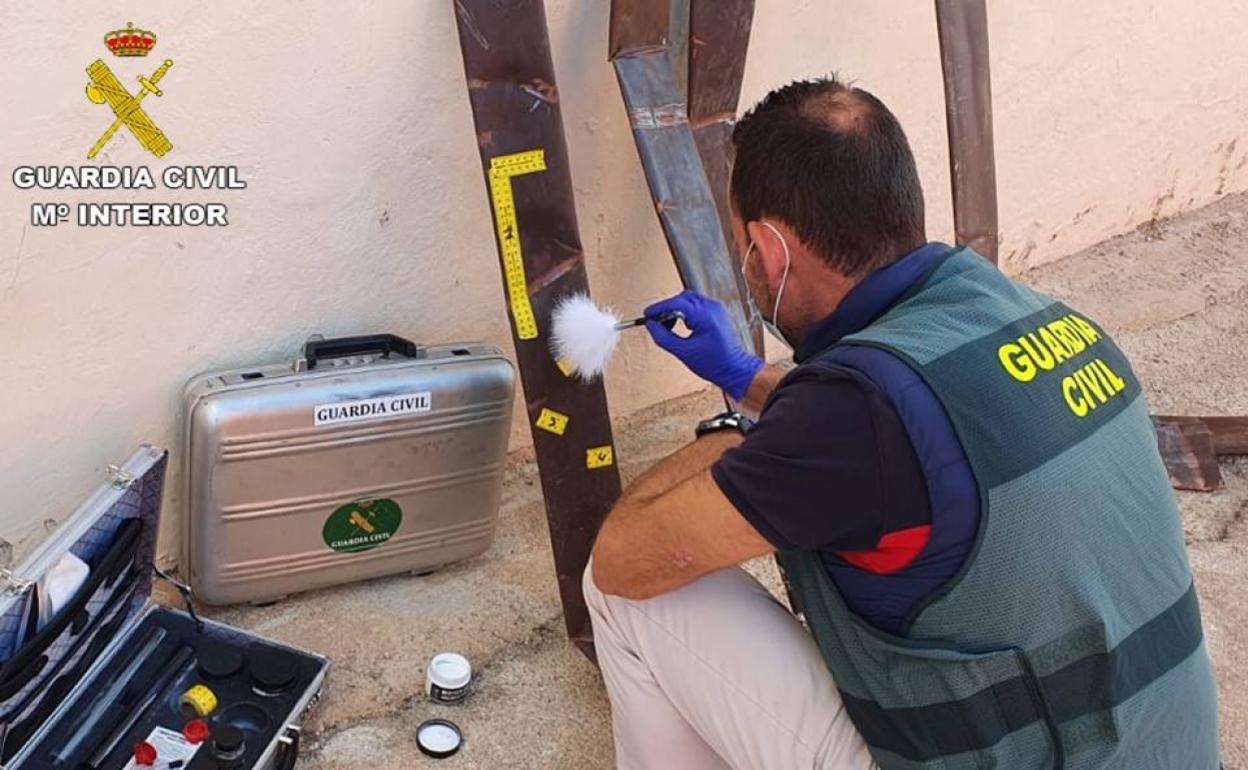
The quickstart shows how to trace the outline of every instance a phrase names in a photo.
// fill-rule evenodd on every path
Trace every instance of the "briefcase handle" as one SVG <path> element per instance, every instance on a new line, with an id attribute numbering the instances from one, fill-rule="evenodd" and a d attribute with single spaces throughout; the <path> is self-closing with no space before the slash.
<path id="1" fill-rule="evenodd" d="M 393 352 L 412 359 L 424 358 L 425 350 L 408 339 L 392 334 L 376 334 L 325 339 L 310 339 L 304 344 L 302 360 L 305 370 L 312 370 L 316 368 L 318 361 L 326 359 L 375 354 L 387 359 Z"/>
<path id="2" fill-rule="evenodd" d="M 300 748 L 300 727 L 288 725 L 284 734 L 279 739 L 278 762 L 274 770 L 293 770 L 297 762 Z"/>

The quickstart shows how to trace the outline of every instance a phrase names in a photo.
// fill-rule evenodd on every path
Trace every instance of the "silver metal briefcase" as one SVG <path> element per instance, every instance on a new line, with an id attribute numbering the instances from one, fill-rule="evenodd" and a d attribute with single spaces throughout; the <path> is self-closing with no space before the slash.
<path id="1" fill-rule="evenodd" d="M 182 565 L 197 597 L 210 604 L 273 600 L 295 592 L 406 571 L 425 571 L 484 552 L 495 531 L 514 394 L 514 368 L 497 349 L 481 344 L 418 346 L 393 334 L 309 341 L 296 361 L 200 375 L 185 388 L 185 502 Z"/>

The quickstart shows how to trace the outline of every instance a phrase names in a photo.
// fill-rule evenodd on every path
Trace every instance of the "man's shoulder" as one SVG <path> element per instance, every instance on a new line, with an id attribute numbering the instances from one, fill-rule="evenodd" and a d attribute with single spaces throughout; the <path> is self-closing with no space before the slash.
<path id="1" fill-rule="evenodd" d="M 776 393 L 787 389 L 790 393 L 799 392 L 821 392 L 826 390 L 843 388 L 847 385 L 859 386 L 872 383 L 870 379 L 861 372 L 849 366 L 833 360 L 817 359 L 798 365 L 785 374 L 776 387 Z"/>
<path id="2" fill-rule="evenodd" d="M 917 373 L 900 358 L 883 349 L 870 346 L 848 344 L 836 346 L 796 366 L 778 383 L 777 392 L 784 388 L 797 388 L 803 393 L 821 394 L 831 390 L 857 390 L 863 393 L 872 393 L 885 389 L 880 387 L 890 382 L 906 385 L 919 378 Z"/>
<path id="3" fill-rule="evenodd" d="M 773 418 L 802 419 L 809 410 L 815 409 L 824 414 L 841 406 L 860 410 L 878 390 L 874 382 L 862 372 L 851 367 L 830 361 L 809 361 L 795 367 L 781 379 L 762 411 L 760 418 L 766 418 L 769 414 Z"/>

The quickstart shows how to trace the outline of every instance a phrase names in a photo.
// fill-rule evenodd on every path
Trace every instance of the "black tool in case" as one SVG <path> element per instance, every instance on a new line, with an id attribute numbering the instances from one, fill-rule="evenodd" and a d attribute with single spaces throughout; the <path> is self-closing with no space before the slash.
<path id="1" fill-rule="evenodd" d="M 318 700 L 329 663 L 321 656 L 283 645 L 226 625 L 198 618 L 187 605 L 187 612 L 150 603 L 153 563 L 167 453 L 146 445 L 135 452 L 21 567 L 0 574 L 0 770 L 109 770 L 180 767 L 189 770 L 275 770 L 293 767 L 298 751 L 298 719 Z M 38 580 L 68 552 L 91 568 L 84 584 L 44 627 L 33 630 Z"/>

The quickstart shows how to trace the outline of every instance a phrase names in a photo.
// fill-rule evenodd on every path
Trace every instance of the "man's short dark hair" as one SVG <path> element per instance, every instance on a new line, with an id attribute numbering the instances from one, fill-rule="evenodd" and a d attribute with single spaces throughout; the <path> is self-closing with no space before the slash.
<path id="1" fill-rule="evenodd" d="M 783 221 L 811 248 L 842 274 L 857 278 L 896 260 L 925 242 L 924 200 L 914 158 L 899 121 L 877 97 L 862 89 L 845 85 L 835 76 L 796 82 L 771 92 L 737 123 L 732 136 L 735 152 L 730 195 L 738 214 L 747 222 L 771 217 Z"/>

